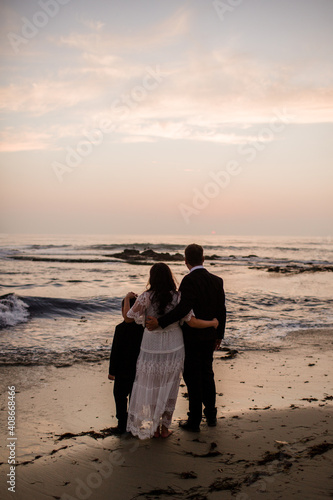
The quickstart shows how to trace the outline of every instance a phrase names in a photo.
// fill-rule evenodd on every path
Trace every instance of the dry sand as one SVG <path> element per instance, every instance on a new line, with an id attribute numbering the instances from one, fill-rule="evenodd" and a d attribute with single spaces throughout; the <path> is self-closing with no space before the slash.
<path id="1" fill-rule="evenodd" d="M 109 499 L 116 500 L 168 498 L 183 499 L 231 499 L 242 500 L 262 498 L 273 499 L 310 499 L 333 498 L 332 384 L 330 374 L 332 363 L 332 330 L 311 330 L 289 335 L 280 349 L 240 352 L 233 358 L 221 359 L 227 352 L 217 352 L 214 365 L 217 388 L 218 423 L 217 428 L 208 428 L 203 421 L 200 433 L 195 434 L 180 430 L 177 420 L 187 417 L 186 387 L 181 387 L 172 426 L 173 435 L 167 439 L 138 440 L 129 436 L 115 437 L 102 430 L 116 424 L 112 382 L 107 380 L 108 363 L 78 365 L 66 368 L 44 367 L 2 367 L 1 442 L 0 497 L 21 500 L 72 499 Z M 15 385 L 17 409 L 16 480 L 15 494 L 7 491 L 6 475 L 9 471 L 6 422 L 7 416 L 7 385 Z"/>

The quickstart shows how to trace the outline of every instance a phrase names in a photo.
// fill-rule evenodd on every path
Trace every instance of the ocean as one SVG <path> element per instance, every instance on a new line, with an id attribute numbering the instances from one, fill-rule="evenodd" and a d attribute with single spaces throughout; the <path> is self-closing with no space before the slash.
<path id="1" fill-rule="evenodd" d="M 2 235 L 0 241 L 1 281 L 0 286 L 0 365 L 41 365 L 68 366 L 78 362 L 98 362 L 109 357 L 115 325 L 121 321 L 121 300 L 129 290 L 141 294 L 146 288 L 150 266 L 158 259 L 169 264 L 178 283 L 188 271 L 181 257 L 187 244 L 194 242 L 201 244 L 205 250 L 207 269 L 223 278 L 226 293 L 227 321 L 224 346 L 240 350 L 280 348 L 285 336 L 293 330 L 333 327 L 332 296 L 333 238 L 223 236 L 213 235 L 199 237 L 154 235 L 137 236 L 75 235 Z"/>

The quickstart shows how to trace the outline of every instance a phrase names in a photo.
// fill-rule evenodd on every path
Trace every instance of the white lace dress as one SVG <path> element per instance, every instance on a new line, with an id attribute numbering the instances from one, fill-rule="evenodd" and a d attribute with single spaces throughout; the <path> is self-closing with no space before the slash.
<path id="1" fill-rule="evenodd" d="M 160 326 L 152 332 L 145 328 L 140 351 L 136 367 L 136 376 L 129 404 L 127 426 L 127 430 L 141 439 L 151 438 L 160 423 L 169 429 L 176 403 L 184 360 L 184 347 L 182 331 L 178 322 L 170 325 L 163 330 Z M 133 318 L 137 323 L 145 325 L 145 318 L 149 315 L 158 317 L 156 305 L 152 304 L 150 298 L 152 292 L 143 292 L 138 298 L 127 314 L 128 318 Z M 172 303 L 166 307 L 165 314 L 172 309 L 179 303 L 181 293 L 173 292 Z M 183 320 L 189 321 L 193 314 L 192 310 Z"/>

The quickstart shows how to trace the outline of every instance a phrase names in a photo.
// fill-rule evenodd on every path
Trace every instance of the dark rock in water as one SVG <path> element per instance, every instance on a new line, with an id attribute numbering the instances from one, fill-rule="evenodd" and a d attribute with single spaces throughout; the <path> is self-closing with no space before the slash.
<path id="1" fill-rule="evenodd" d="M 133 249 L 126 249 L 121 252 L 118 253 L 105 255 L 107 257 L 111 256 L 112 254 L 112 257 L 127 259 L 131 258 L 135 258 L 139 256 L 140 254 L 139 250 Z"/>
<path id="2" fill-rule="evenodd" d="M 151 249 L 146 249 L 148 250 L 142 251 L 141 255 L 147 257 L 157 257 L 158 255 L 158 253 Z"/>
<path id="3" fill-rule="evenodd" d="M 267 272 L 281 272 L 281 268 L 278 266 L 274 266 L 276 267 L 271 267 L 267 268 Z"/>
<path id="4" fill-rule="evenodd" d="M 158 253 L 151 249 L 149 249 L 142 252 L 141 255 L 142 256 L 158 261 L 165 261 L 163 260 L 170 261 L 182 261 L 185 259 L 184 258 L 181 254 L 177 253 L 172 255 L 168 252 L 164 253 Z"/>
<path id="5" fill-rule="evenodd" d="M 136 263 L 142 263 L 147 264 L 147 260 L 149 259 L 155 262 L 165 261 L 168 262 L 184 262 L 184 256 L 179 253 L 171 254 L 168 252 L 157 252 L 152 249 L 146 249 L 140 253 L 139 250 L 131 249 L 126 249 L 119 253 L 104 255 L 106 257 L 111 257 L 121 259 L 126 261 L 131 264 Z M 216 260 L 220 258 L 216 255 L 209 256 L 205 256 L 205 260 Z"/>
<path id="6" fill-rule="evenodd" d="M 279 266 L 253 266 L 249 269 L 263 269 L 268 272 L 284 274 L 297 274 L 304 273 L 327 272 L 333 272 L 333 265 L 314 265 L 310 263 L 306 265 L 290 264 Z"/>
<path id="7" fill-rule="evenodd" d="M 131 256 L 135 255 L 139 255 L 139 250 L 133 249 L 126 249 L 122 252 L 125 254 Z"/>
<path id="8" fill-rule="evenodd" d="M 155 250 L 149 249 L 145 250 L 140 253 L 138 250 L 125 249 L 123 252 L 112 254 L 112 258 L 113 257 L 128 261 L 145 261 L 148 259 L 155 261 L 183 261 L 184 259 L 181 254 L 177 253 L 173 255 L 169 253 L 160 253 L 153 251 Z"/>
<path id="9" fill-rule="evenodd" d="M 214 254 L 210 256 L 205 256 L 205 260 L 218 260 L 221 258 L 218 255 Z"/>

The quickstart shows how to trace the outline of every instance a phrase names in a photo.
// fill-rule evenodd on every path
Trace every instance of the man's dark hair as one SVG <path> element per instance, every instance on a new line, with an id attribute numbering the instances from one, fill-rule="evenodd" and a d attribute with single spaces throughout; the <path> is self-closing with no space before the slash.
<path id="1" fill-rule="evenodd" d="M 192 267 L 200 265 L 202 265 L 204 260 L 203 254 L 203 250 L 202 246 L 193 243 L 193 244 L 188 245 L 185 250 L 185 256 L 187 261 Z"/>
<path id="2" fill-rule="evenodd" d="M 131 308 L 134 304 L 136 300 L 137 299 L 133 297 L 133 298 L 130 299 L 130 306 Z M 123 299 L 121 305 L 122 309 L 124 307 L 124 303 L 125 299 Z"/>

